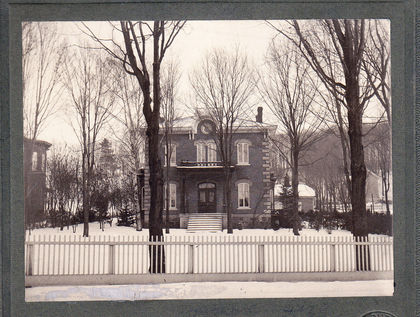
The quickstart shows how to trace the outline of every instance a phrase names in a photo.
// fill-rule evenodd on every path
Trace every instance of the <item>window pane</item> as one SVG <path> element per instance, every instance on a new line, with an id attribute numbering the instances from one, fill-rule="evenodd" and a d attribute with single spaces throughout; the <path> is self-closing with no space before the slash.
<path id="1" fill-rule="evenodd" d="M 244 185 L 244 190 L 245 202 L 245 206 L 248 207 L 250 206 L 249 201 L 249 185 L 250 184 L 246 183 Z"/>
<path id="2" fill-rule="evenodd" d="M 248 144 L 244 144 L 243 147 L 244 147 L 243 162 L 244 163 L 248 163 L 249 161 L 248 146 L 249 146 Z"/>
<path id="3" fill-rule="evenodd" d="M 214 183 L 202 183 L 197 186 L 200 188 L 214 188 L 216 187 Z"/>
<path id="4" fill-rule="evenodd" d="M 238 155 L 238 163 L 242 163 L 243 158 L 242 155 L 242 143 L 238 143 L 237 149 Z"/>
<path id="5" fill-rule="evenodd" d="M 204 162 L 205 160 L 204 155 L 205 157 L 205 149 L 204 144 L 199 143 L 198 145 L 197 143 L 197 161 L 200 162 Z"/>
<path id="6" fill-rule="evenodd" d="M 172 146 L 171 150 L 171 154 L 170 161 L 171 165 L 176 165 L 176 146 L 174 145 L 170 145 Z"/>
<path id="7" fill-rule="evenodd" d="M 206 197 L 205 199 L 206 194 L 205 196 L 205 191 L 200 191 L 199 194 L 200 197 L 199 198 L 200 202 L 206 202 Z"/>
<path id="8" fill-rule="evenodd" d="M 216 160 L 216 147 L 214 143 L 209 143 L 208 146 L 208 161 L 211 162 L 215 162 Z"/>
<path id="9" fill-rule="evenodd" d="M 209 193 L 208 200 L 208 202 L 214 202 L 214 192 L 212 191 L 207 192 Z"/>
<path id="10" fill-rule="evenodd" d="M 239 183 L 238 186 L 238 207 L 248 207 L 250 206 L 249 201 L 249 184 L 247 183 Z"/>
<path id="11" fill-rule="evenodd" d="M 32 157 L 32 170 L 37 170 L 38 168 L 38 154 L 37 152 L 33 152 Z"/>

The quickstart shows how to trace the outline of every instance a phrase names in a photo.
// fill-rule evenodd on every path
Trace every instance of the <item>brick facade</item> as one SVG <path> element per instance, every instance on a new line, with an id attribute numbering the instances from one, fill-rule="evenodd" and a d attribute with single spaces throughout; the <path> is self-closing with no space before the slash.
<path id="1" fill-rule="evenodd" d="M 215 144 L 214 139 L 203 126 L 208 120 L 197 121 L 190 120 L 190 124 L 176 128 L 171 136 L 171 142 L 175 147 L 176 165 L 171 163 L 169 175 L 169 183 L 175 184 L 176 192 L 176 198 L 175 207 L 170 209 L 170 219 L 174 226 L 186 227 L 186 223 L 189 214 L 198 212 L 225 213 L 225 208 L 223 204 L 224 188 L 224 175 L 220 160 L 220 155 L 216 152 L 215 156 L 208 154 L 212 149 L 211 143 Z M 274 187 L 271 178 L 272 174 L 269 154 L 270 150 L 270 143 L 267 136 L 274 131 L 275 127 L 255 123 L 244 127 L 236 128 L 233 137 L 234 152 L 232 159 L 232 183 L 231 187 L 232 199 L 232 220 L 235 228 L 241 222 L 243 227 L 250 227 L 254 216 L 259 221 L 270 216 L 271 205 L 270 190 Z M 149 176 L 147 164 L 147 146 L 146 148 L 145 191 L 145 199 L 146 221 L 150 203 L 150 192 L 148 184 Z M 247 164 L 238 164 L 238 143 L 247 144 Z M 245 193 L 240 197 L 247 197 L 239 202 L 239 189 L 249 187 L 249 198 Z M 165 149 L 162 145 L 160 154 L 162 162 L 165 162 Z M 207 162 L 206 157 L 216 158 L 216 162 Z M 214 199 L 214 203 L 206 200 L 207 199 Z M 240 206 L 241 203 L 247 206 Z"/>

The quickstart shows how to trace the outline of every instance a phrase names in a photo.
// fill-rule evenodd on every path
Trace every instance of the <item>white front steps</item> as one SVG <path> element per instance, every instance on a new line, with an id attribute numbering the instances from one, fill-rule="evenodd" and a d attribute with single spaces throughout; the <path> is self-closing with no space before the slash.
<path id="1" fill-rule="evenodd" d="M 189 216 L 187 228 L 187 232 L 209 231 L 210 232 L 222 231 L 223 218 L 222 214 L 218 213 L 197 213 L 195 214 L 190 214 Z"/>

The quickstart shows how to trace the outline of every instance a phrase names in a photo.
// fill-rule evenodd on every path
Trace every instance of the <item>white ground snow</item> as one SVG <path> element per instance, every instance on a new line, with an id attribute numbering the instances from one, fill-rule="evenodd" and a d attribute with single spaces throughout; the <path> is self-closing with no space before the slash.
<path id="1" fill-rule="evenodd" d="M 252 298 L 286 298 L 319 297 L 392 296 L 393 292 L 393 280 L 377 280 L 372 281 L 332 282 L 212 282 L 138 285 L 100 286 L 75 286 L 35 287 L 26 289 L 26 301 L 82 301 L 105 300 L 149 300 L 200 299 Z"/>

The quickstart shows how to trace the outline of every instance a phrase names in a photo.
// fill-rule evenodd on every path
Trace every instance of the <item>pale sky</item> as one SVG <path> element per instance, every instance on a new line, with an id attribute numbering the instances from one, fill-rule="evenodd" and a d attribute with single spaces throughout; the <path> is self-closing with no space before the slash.
<path id="1" fill-rule="evenodd" d="M 179 87 L 179 95 L 184 96 L 184 102 L 188 102 L 191 91 L 188 77 L 192 70 L 200 65 L 201 60 L 205 57 L 206 53 L 214 49 L 223 48 L 229 50 L 239 47 L 241 51 L 247 55 L 251 64 L 257 67 L 262 66 L 269 44 L 278 33 L 269 26 L 265 21 L 249 20 L 245 21 L 188 21 L 165 56 L 166 61 L 173 59 L 178 61 L 182 75 Z M 59 111 L 53 119 L 49 121 L 39 138 L 55 144 L 62 143 L 77 144 L 77 138 L 70 124 L 69 111 Z M 88 39 L 78 28 L 75 22 L 58 22 L 58 28 L 60 33 L 66 40 L 68 44 L 75 44 L 86 43 Z M 110 27 L 108 22 L 88 22 L 89 27 L 102 37 L 109 37 Z M 271 121 L 268 107 L 264 107 L 264 115 L 265 121 Z"/>
<path id="2" fill-rule="evenodd" d="M 182 74 L 179 95 L 187 95 L 190 93 L 188 76 L 192 70 L 198 66 L 206 54 L 208 52 L 215 48 L 234 49 L 237 45 L 246 54 L 251 62 L 256 66 L 262 64 L 264 60 L 264 56 L 271 41 L 276 36 L 276 32 L 263 21 L 254 20 L 256 21 L 188 21 L 185 26 L 172 45 L 165 56 L 165 60 L 175 59 L 179 62 Z M 52 143 L 78 143 L 75 134 L 69 123 L 68 113 L 60 111 L 53 120 L 50 120 L 48 124 L 39 137 L 40 138 Z M 86 36 L 82 34 L 74 22 L 59 22 L 59 31 L 69 44 L 74 43 L 83 43 L 87 40 Z M 89 27 L 105 37 L 110 29 L 107 22 L 88 22 Z"/>

